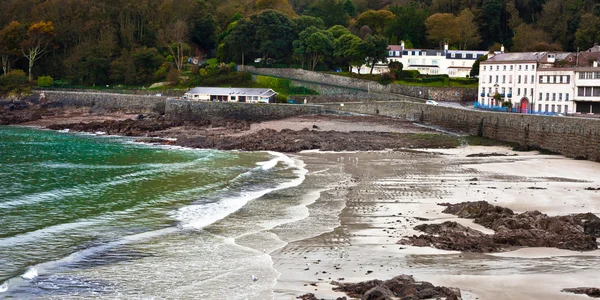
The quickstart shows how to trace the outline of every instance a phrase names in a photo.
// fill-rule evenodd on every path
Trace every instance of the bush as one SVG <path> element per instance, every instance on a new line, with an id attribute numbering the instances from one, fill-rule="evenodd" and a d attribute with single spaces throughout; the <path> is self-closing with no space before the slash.
<path id="1" fill-rule="evenodd" d="M 411 78 L 417 78 L 420 74 L 421 73 L 417 70 L 403 70 L 399 73 L 401 74 L 400 78 L 404 79 Z"/>
<path id="2" fill-rule="evenodd" d="M 173 69 L 170 69 L 166 77 L 166 78 L 170 85 L 175 86 L 178 84 L 179 78 L 179 73 L 177 69 L 175 68 L 171 68 Z"/>
<path id="3" fill-rule="evenodd" d="M 52 77 L 50 76 L 39 76 L 37 81 L 37 85 L 40 87 L 49 87 L 53 85 L 54 81 Z"/>
<path id="4" fill-rule="evenodd" d="M 29 91 L 30 87 L 29 88 L 28 78 L 24 71 L 19 69 L 17 69 L 9 72 L 3 76 L 0 76 L 0 95 L 11 93 L 21 94 Z"/>
<path id="5" fill-rule="evenodd" d="M 285 96 L 281 94 L 277 94 L 276 97 L 276 103 L 288 103 L 288 97 Z"/>
<path id="6" fill-rule="evenodd" d="M 446 78 L 442 77 L 430 77 L 426 78 L 421 78 L 421 80 L 423 83 L 440 82 L 445 82 Z"/>
<path id="7" fill-rule="evenodd" d="M 393 80 L 392 75 L 391 77 L 390 73 L 383 73 L 382 75 L 378 77 L 377 81 L 381 84 L 385 85 L 390 84 Z"/>

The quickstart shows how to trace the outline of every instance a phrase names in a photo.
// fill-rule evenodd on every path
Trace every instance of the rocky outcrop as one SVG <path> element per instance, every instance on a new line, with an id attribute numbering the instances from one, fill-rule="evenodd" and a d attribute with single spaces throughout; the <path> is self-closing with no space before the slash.
<path id="1" fill-rule="evenodd" d="M 331 283 L 335 285 L 334 290 L 346 293 L 349 297 L 356 298 L 363 300 L 379 300 L 404 299 L 408 300 L 444 298 L 450 300 L 456 300 L 461 299 L 461 292 L 457 289 L 445 287 L 438 287 L 428 282 L 420 281 L 416 281 L 412 276 L 406 275 L 401 275 L 386 281 L 377 280 L 373 280 L 357 283 L 340 283 L 335 281 Z"/>
<path id="2" fill-rule="evenodd" d="M 496 232 L 492 235 L 488 235 L 453 222 L 447 222 L 440 224 L 422 224 L 414 228 L 427 234 L 409 237 L 402 240 L 398 243 L 418 246 L 428 246 L 446 250 L 451 250 L 469 252 L 496 252 L 512 247 L 552 247 L 580 251 L 594 250 L 598 248 L 596 238 L 600 237 L 600 218 L 591 213 L 562 216 L 549 216 L 538 211 L 532 211 L 516 214 L 510 209 L 492 205 L 483 201 L 478 202 L 465 202 L 457 204 L 439 204 L 448 207 L 442 212 L 453 214 L 463 218 L 471 218 L 477 223 Z"/>
<path id="3" fill-rule="evenodd" d="M 571 288 L 563 289 L 562 292 L 572 293 L 577 294 L 584 294 L 590 296 L 588 297 L 596 298 L 600 298 L 600 289 L 598 288 L 584 287 L 581 287 L 577 288 Z"/>

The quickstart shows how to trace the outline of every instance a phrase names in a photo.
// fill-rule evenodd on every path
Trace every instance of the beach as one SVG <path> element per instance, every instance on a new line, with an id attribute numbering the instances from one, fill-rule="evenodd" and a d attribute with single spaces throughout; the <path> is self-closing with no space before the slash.
<path id="1" fill-rule="evenodd" d="M 310 215 L 307 219 L 299 221 L 309 228 L 314 224 L 329 224 L 331 231 L 301 240 L 289 239 L 287 245 L 271 253 L 274 269 L 281 274 L 274 287 L 274 299 L 290 299 L 310 292 L 320 299 L 333 299 L 346 295 L 332 290 L 331 282 L 357 282 L 375 279 L 385 280 L 402 274 L 413 275 L 417 280 L 428 281 L 436 285 L 461 288 L 463 299 L 584 299 L 588 297 L 560 292 L 564 288 L 596 286 L 599 281 L 600 250 L 581 252 L 550 248 L 524 248 L 496 254 L 466 253 L 439 250 L 427 247 L 414 247 L 396 244 L 402 237 L 417 234 L 413 227 L 422 223 L 439 223 L 450 220 L 487 233 L 491 231 L 468 220 L 441 213 L 444 207 L 436 205 L 441 202 L 485 201 L 521 212 L 529 210 L 538 210 L 549 215 L 561 215 L 586 212 L 600 213 L 600 192 L 585 190 L 585 187 L 600 187 L 598 163 L 574 160 L 554 155 L 542 155 L 536 152 L 514 152 L 505 147 L 468 147 L 445 150 L 424 150 L 420 152 L 305 152 L 297 155 L 305 162 L 308 171 L 305 182 L 297 188 L 320 190 L 320 197 L 308 207 Z M 512 156 L 467 157 L 467 154 L 501 153 Z"/>

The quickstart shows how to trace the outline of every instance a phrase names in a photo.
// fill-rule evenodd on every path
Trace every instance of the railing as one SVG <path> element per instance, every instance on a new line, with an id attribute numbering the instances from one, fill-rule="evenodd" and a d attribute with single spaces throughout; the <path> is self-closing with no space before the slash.
<path id="1" fill-rule="evenodd" d="M 483 97 L 485 96 L 485 93 L 481 93 L 480 96 Z"/>
<path id="2" fill-rule="evenodd" d="M 527 109 L 527 111 L 523 111 L 520 107 L 514 107 L 510 109 L 507 107 L 502 106 L 492 105 L 481 104 L 477 102 L 474 103 L 474 108 L 486 110 L 505 112 L 519 113 L 528 114 L 542 115 L 549 116 L 555 116 L 561 114 L 562 116 L 562 113 L 552 112 L 547 112 L 531 110 Z"/>
<path id="3" fill-rule="evenodd" d="M 500 95 L 501 97 L 505 97 L 505 93 L 501 93 Z"/>
<path id="4" fill-rule="evenodd" d="M 510 99 L 512 97 L 512 93 L 510 93 L 507 95 Z"/>

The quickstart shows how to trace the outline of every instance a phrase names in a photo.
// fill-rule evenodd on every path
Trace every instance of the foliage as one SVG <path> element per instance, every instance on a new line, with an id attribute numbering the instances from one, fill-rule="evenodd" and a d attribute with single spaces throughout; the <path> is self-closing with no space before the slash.
<path id="1" fill-rule="evenodd" d="M 476 59 L 476 61 L 474 62 L 470 71 L 470 77 L 475 77 L 479 76 L 480 63 L 483 61 L 486 61 L 488 57 L 488 55 L 486 54 Z"/>
<path id="2" fill-rule="evenodd" d="M 39 76 L 37 80 L 37 85 L 40 87 L 49 87 L 53 85 L 54 81 L 52 77 L 50 76 Z"/>
<path id="3" fill-rule="evenodd" d="M 400 78 L 406 79 L 407 78 L 417 78 L 420 74 L 421 73 L 417 70 L 403 70 L 402 69 Z"/>
<path id="4" fill-rule="evenodd" d="M 3 76 L 0 76 L 0 95 L 4 95 L 12 93 L 16 94 L 20 94 L 28 91 L 29 89 L 28 83 L 28 79 L 24 71 L 16 69 L 18 70 L 13 70 Z"/>
<path id="5" fill-rule="evenodd" d="M 441 45 L 445 43 L 449 43 L 448 44 L 457 42 L 460 39 L 458 30 L 456 30 L 458 25 L 456 17 L 454 15 L 447 13 L 438 13 L 433 15 L 432 15 L 425 20 L 425 25 L 427 29 L 427 37 L 430 42 L 439 44 L 441 49 Z"/>
<path id="6" fill-rule="evenodd" d="M 325 26 L 328 28 L 335 25 L 339 25 L 346 26 L 348 23 L 349 16 L 346 11 L 345 4 L 345 0 L 315 0 L 304 13 L 308 15 L 321 18 L 325 22 Z"/>
<path id="7" fill-rule="evenodd" d="M 394 19 L 395 15 L 391 11 L 387 10 L 380 10 L 376 11 L 372 10 L 368 10 L 364 12 L 358 17 L 354 26 L 358 27 L 365 26 L 369 26 L 372 30 L 378 34 L 383 34 L 386 25 L 390 23 L 390 21 Z"/>
<path id="8" fill-rule="evenodd" d="M 333 35 L 328 31 L 319 29 L 311 26 L 300 33 L 299 39 L 293 42 L 294 52 L 297 56 L 302 57 L 302 65 L 304 62 L 304 58 L 308 59 L 310 65 L 310 69 L 314 70 L 316 66 L 323 57 L 330 54 L 333 50 Z"/>
<path id="9" fill-rule="evenodd" d="M 21 49 L 25 58 L 28 60 L 28 75 L 30 82 L 33 79 L 32 70 L 35 63 L 43 55 L 50 51 L 54 44 L 53 44 L 55 35 L 53 23 L 49 21 L 47 22 L 41 21 L 36 23 L 31 24 L 27 30 L 26 37 L 21 44 Z"/>
<path id="10" fill-rule="evenodd" d="M 256 82 L 258 86 L 272 89 L 282 95 L 302 95 L 319 94 L 315 91 L 304 87 L 292 86 L 291 84 L 291 80 L 287 79 L 273 77 L 260 75 L 256 77 Z"/>
<path id="11" fill-rule="evenodd" d="M 23 26 L 17 21 L 13 21 L 5 27 L 0 31 L 0 56 L 2 64 L 3 74 L 7 74 L 10 70 L 15 60 L 21 53 L 20 47 L 20 43 L 23 39 L 24 34 L 23 30 Z"/>
<path id="12" fill-rule="evenodd" d="M 381 62 L 386 63 L 388 54 L 388 43 L 386 38 L 378 35 L 376 36 L 369 35 L 360 45 L 361 52 L 365 55 L 365 59 L 371 67 L 370 74 L 372 74 L 374 66 L 377 62 Z"/>

